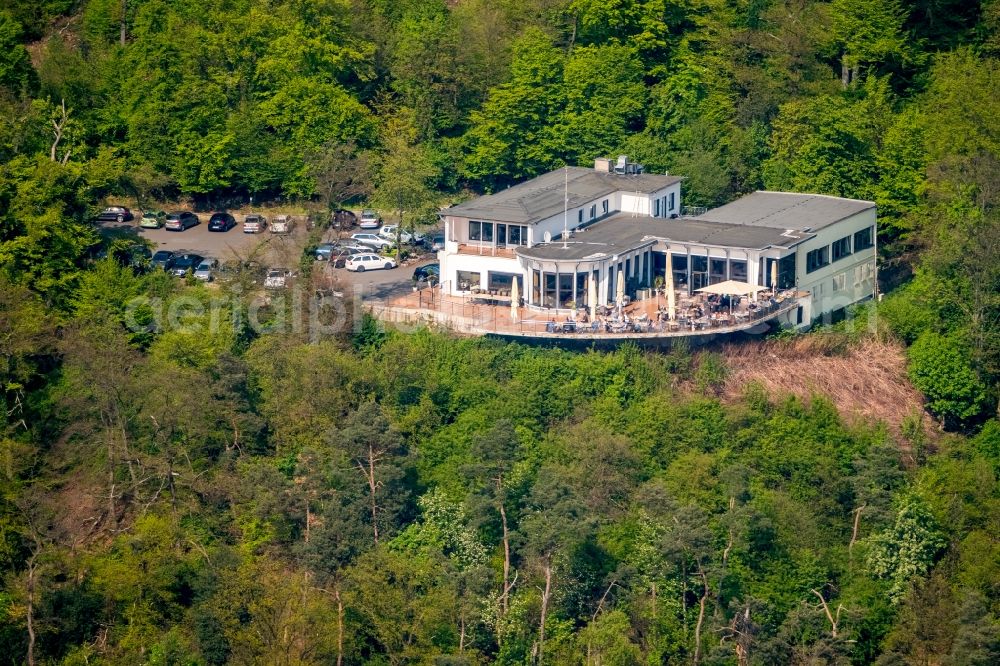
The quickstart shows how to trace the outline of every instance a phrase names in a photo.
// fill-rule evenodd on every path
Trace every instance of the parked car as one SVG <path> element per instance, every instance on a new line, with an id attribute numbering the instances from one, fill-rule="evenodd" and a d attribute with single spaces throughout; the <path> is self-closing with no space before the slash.
<path id="1" fill-rule="evenodd" d="M 99 221 L 123 222 L 133 220 L 133 214 L 128 208 L 120 206 L 111 206 L 104 209 L 96 218 Z"/>
<path id="2" fill-rule="evenodd" d="M 376 250 L 379 250 L 393 246 L 394 242 L 387 239 L 383 238 L 376 234 L 372 233 L 355 233 L 350 236 L 352 241 L 368 246 Z"/>
<path id="3" fill-rule="evenodd" d="M 440 265 L 437 263 L 431 263 L 416 267 L 414 271 L 412 278 L 414 282 L 425 282 L 432 286 L 436 284 L 440 281 Z"/>
<path id="4" fill-rule="evenodd" d="M 316 247 L 313 251 L 314 256 L 317 261 L 333 261 L 335 268 L 343 268 L 346 258 L 355 254 L 371 252 L 370 248 L 361 249 L 344 247 L 335 243 L 323 243 Z"/>
<path id="5" fill-rule="evenodd" d="M 169 270 L 173 265 L 175 258 L 175 252 L 164 250 L 159 250 L 152 256 L 151 265 L 154 268 L 160 268 L 164 270 Z"/>
<path id="6" fill-rule="evenodd" d="M 196 226 L 200 223 L 200 219 L 193 213 L 189 211 L 180 211 L 171 213 L 166 216 L 165 229 L 173 231 L 183 231 L 190 227 Z"/>
<path id="7" fill-rule="evenodd" d="M 253 214 L 245 215 L 243 226 L 243 233 L 260 233 L 267 229 L 267 219 L 263 215 Z"/>
<path id="8" fill-rule="evenodd" d="M 188 270 L 194 271 L 200 264 L 204 258 L 200 255 L 191 253 L 177 255 L 172 265 L 168 270 L 170 274 L 179 277 L 183 277 L 187 275 Z"/>
<path id="9" fill-rule="evenodd" d="M 444 250 L 445 244 L 445 238 L 443 233 L 439 232 L 436 232 L 425 237 L 423 241 L 425 247 L 432 252 L 436 252 Z"/>
<path id="10" fill-rule="evenodd" d="M 424 236 L 418 232 L 409 232 L 405 230 L 398 231 L 400 242 L 409 244 L 419 242 L 423 240 Z M 384 225 L 378 232 L 379 236 L 395 243 L 397 236 L 398 225 Z"/>
<path id="11" fill-rule="evenodd" d="M 212 214 L 208 224 L 208 231 L 213 232 L 226 232 L 236 226 L 236 220 L 232 215 L 226 212 L 217 212 Z"/>
<path id="12" fill-rule="evenodd" d="M 372 246 L 349 240 L 343 240 L 336 243 L 337 247 L 347 250 L 354 254 L 363 253 L 367 254 L 372 252 Z"/>
<path id="13" fill-rule="evenodd" d="M 345 261 L 345 269 L 356 272 L 363 272 L 366 270 L 391 269 L 396 267 L 396 263 L 393 259 L 373 254 L 360 254 L 352 256 Z"/>
<path id="14" fill-rule="evenodd" d="M 350 228 L 356 225 L 358 220 L 357 216 L 354 212 L 344 209 L 339 209 L 332 212 L 330 222 L 331 226 L 338 229 L 345 229 Z"/>
<path id="15" fill-rule="evenodd" d="M 361 214 L 359 226 L 363 229 L 378 229 L 381 225 L 381 218 L 377 211 L 373 209 L 363 209 Z"/>
<path id="16" fill-rule="evenodd" d="M 210 282 L 214 280 L 214 274 L 218 267 L 219 266 L 218 261 L 212 258 L 204 258 L 197 266 L 194 271 L 194 277 L 205 282 Z"/>
<path id="17" fill-rule="evenodd" d="M 263 286 L 268 289 L 276 289 L 285 288 L 287 281 L 287 272 L 283 269 L 269 269 L 266 274 Z"/>
<path id="18" fill-rule="evenodd" d="M 289 233 L 292 231 L 294 224 L 293 219 L 288 215 L 277 215 L 275 218 L 270 227 L 271 233 L 278 234 L 284 234 Z"/>
<path id="19" fill-rule="evenodd" d="M 144 211 L 138 225 L 142 228 L 147 228 L 158 229 L 164 226 L 166 219 L 166 213 L 163 211 Z"/>

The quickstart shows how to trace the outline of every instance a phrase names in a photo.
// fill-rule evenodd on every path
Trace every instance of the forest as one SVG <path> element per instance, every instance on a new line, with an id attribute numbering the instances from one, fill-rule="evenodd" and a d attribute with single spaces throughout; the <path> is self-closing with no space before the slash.
<path id="1" fill-rule="evenodd" d="M 0 663 L 43 665 L 402 664 L 915 664 L 1000 664 L 1000 1 L 946 0 L 1 0 L 0 16 Z M 212 287 L 134 268 L 91 220 L 108 203 L 183 205 L 202 210 L 248 202 L 288 202 L 317 211 L 364 204 L 407 211 L 408 224 L 434 221 L 438 207 L 560 167 L 624 153 L 658 172 L 684 175 L 684 203 L 712 207 L 761 188 L 870 199 L 878 204 L 881 299 L 858 308 L 852 319 L 796 337 L 779 335 L 759 349 L 565 351 L 425 330 L 388 330 L 354 310 L 357 326 L 319 337 L 291 311 L 264 311 L 272 326 L 248 325 L 252 294 L 240 276 Z M 811 358 L 855 371 L 795 393 L 741 377 L 736 362 L 755 353 L 758 359 Z M 846 408 L 838 395 L 879 392 L 874 366 L 898 358 L 898 384 L 915 393 L 876 417 Z M 154 304 L 173 304 L 165 326 Z"/>

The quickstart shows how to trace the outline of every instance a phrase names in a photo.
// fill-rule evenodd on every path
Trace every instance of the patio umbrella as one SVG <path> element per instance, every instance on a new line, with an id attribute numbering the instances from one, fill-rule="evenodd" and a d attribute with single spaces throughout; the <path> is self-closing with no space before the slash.
<path id="1" fill-rule="evenodd" d="M 519 283 L 517 277 L 515 276 L 512 281 L 511 294 L 511 317 L 515 322 L 518 318 L 518 310 L 520 297 L 519 290 Z"/>
<path id="2" fill-rule="evenodd" d="M 588 278 L 588 295 L 587 295 L 591 321 L 592 320 L 596 319 L 597 293 L 597 286 L 592 273 Z"/>
<path id="3" fill-rule="evenodd" d="M 774 260 L 772 263 L 771 276 L 771 281 L 772 293 L 776 294 L 778 282 L 778 261 Z"/>
<path id="4" fill-rule="evenodd" d="M 713 294 L 724 295 L 737 295 L 741 296 L 754 294 L 765 289 L 765 288 L 752 285 L 748 283 L 732 280 L 722 282 L 697 289 L 696 291 Z"/>
<path id="5" fill-rule="evenodd" d="M 672 321 L 676 319 L 676 309 L 674 283 L 672 272 L 672 256 L 670 252 L 667 253 L 667 262 L 665 288 L 667 299 L 667 309 L 668 319 Z"/>
<path id="6" fill-rule="evenodd" d="M 619 314 L 624 304 L 625 290 L 625 277 L 623 271 L 619 270 L 617 274 L 617 278 L 616 299 L 619 310 Z"/>

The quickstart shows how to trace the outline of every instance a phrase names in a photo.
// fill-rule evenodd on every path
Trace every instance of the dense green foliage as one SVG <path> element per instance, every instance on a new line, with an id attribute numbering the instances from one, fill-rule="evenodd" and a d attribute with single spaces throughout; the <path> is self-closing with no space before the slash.
<path id="1" fill-rule="evenodd" d="M 0 403 L 0 662 L 50 664 L 885 663 L 991 664 L 1000 661 L 1000 427 L 995 419 L 1000 375 L 1000 62 L 1000 3 L 940 1 L 504 0 L 10 0 L 0 8 Z M 122 247 L 102 244 L 88 217 L 108 199 L 192 198 L 197 204 L 282 196 L 329 208 L 363 197 L 415 219 L 432 215 L 439 201 L 501 187 L 552 168 L 621 152 L 685 177 L 685 203 L 709 206 L 762 186 L 870 198 L 879 203 L 884 298 L 873 330 L 906 343 L 909 375 L 948 434 L 906 420 L 900 432 L 842 417 L 822 395 L 804 401 L 746 386 L 741 400 L 718 399 L 728 368 L 718 354 L 645 354 L 634 348 L 578 354 L 419 332 L 392 334 L 368 320 L 353 334 L 310 339 L 307 331 L 254 330 L 246 324 L 247 294 L 237 282 L 214 289 L 122 268 Z M 294 315 L 264 308 L 269 324 Z"/>

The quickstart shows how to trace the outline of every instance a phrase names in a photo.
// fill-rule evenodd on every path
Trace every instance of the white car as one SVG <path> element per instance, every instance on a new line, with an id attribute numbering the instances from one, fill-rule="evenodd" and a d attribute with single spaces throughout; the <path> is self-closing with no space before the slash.
<path id="1" fill-rule="evenodd" d="M 391 269 L 396 267 L 396 263 L 393 259 L 372 254 L 359 254 L 348 258 L 345 264 L 345 268 L 350 271 L 359 272 L 363 272 L 366 270 Z"/>
<path id="2" fill-rule="evenodd" d="M 269 269 L 266 274 L 263 286 L 268 289 L 280 289 L 286 287 L 287 275 L 287 271 L 280 269 Z"/>
<path id="3" fill-rule="evenodd" d="M 277 215 L 274 219 L 270 226 L 270 232 L 274 234 L 284 234 L 289 233 L 293 230 L 294 223 L 290 215 Z"/>
<path id="4" fill-rule="evenodd" d="M 395 242 L 397 237 L 397 230 L 400 242 L 408 244 L 423 241 L 423 234 L 416 232 L 412 233 L 404 230 L 398 232 L 398 225 L 385 225 L 379 230 L 378 235 L 383 238 Z"/>
<path id="5" fill-rule="evenodd" d="M 355 233 L 351 235 L 351 240 L 354 242 L 369 246 L 377 250 L 392 247 L 394 242 L 378 235 L 374 233 Z"/>
<path id="6" fill-rule="evenodd" d="M 363 209 L 358 226 L 363 229 L 378 229 L 381 225 L 381 218 L 375 209 Z"/>

